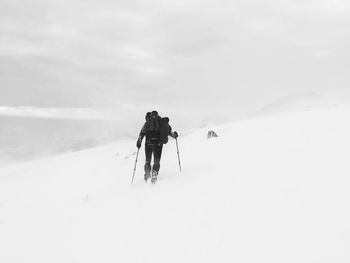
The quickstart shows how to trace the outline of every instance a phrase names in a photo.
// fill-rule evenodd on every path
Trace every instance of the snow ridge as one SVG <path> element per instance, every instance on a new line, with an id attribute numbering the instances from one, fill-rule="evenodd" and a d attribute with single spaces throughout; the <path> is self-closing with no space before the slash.
<path id="1" fill-rule="evenodd" d="M 306 262 L 350 262 L 350 213 L 348 207 L 350 181 L 348 160 L 350 145 L 350 108 L 343 106 L 306 112 L 297 112 L 238 122 L 222 126 L 212 127 L 220 137 L 206 140 L 206 129 L 197 130 L 190 134 L 179 138 L 179 143 L 183 172 L 179 172 L 175 142 L 171 140 L 164 148 L 158 185 L 144 184 L 143 179 L 143 155 L 141 150 L 134 185 L 130 185 L 135 155 L 135 142 L 126 141 L 104 147 L 64 155 L 0 169 L 0 248 L 0 262 L 153 262 Z"/>

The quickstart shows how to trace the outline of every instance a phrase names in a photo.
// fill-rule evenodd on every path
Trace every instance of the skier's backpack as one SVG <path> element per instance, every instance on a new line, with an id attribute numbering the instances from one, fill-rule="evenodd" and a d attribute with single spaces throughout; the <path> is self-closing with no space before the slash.
<path id="1" fill-rule="evenodd" d="M 168 135 L 170 134 L 171 130 L 171 126 L 169 124 L 169 118 L 167 117 L 165 117 L 160 119 L 160 143 L 165 144 L 168 142 Z"/>
<path id="2" fill-rule="evenodd" d="M 158 115 L 158 113 L 154 111 L 146 117 L 146 133 L 148 134 L 149 142 L 154 143 L 166 144 L 168 141 L 168 136 L 171 132 L 171 128 L 169 124 L 169 118 L 166 117 L 162 118 Z"/>
<path id="3" fill-rule="evenodd" d="M 146 126 L 146 132 L 151 133 L 158 133 L 160 130 L 160 121 L 161 117 L 157 114 L 152 113 L 147 117 Z"/>

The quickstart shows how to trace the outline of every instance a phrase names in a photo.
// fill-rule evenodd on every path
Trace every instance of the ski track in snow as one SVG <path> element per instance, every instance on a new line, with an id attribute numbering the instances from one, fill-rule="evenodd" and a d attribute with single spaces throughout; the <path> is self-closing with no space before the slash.
<path id="1" fill-rule="evenodd" d="M 197 130 L 185 137 L 178 138 L 183 172 L 179 172 L 175 141 L 171 139 L 164 149 L 159 180 L 156 185 L 144 184 L 143 177 L 144 147 L 140 152 L 134 184 L 130 185 L 136 153 L 135 142 L 126 142 L 89 150 L 6 167 L 0 169 L 0 262 L 61 262 L 209 262 L 322 262 L 350 262 L 350 212 L 348 205 L 350 198 L 349 160 L 350 152 L 350 107 L 344 107 L 278 115 L 238 122 L 213 128 L 220 137 L 206 141 L 206 129 Z"/>

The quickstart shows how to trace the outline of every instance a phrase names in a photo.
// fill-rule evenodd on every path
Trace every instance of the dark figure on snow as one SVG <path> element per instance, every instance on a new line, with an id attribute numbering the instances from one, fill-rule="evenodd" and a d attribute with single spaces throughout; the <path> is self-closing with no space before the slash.
<path id="1" fill-rule="evenodd" d="M 172 132 L 171 126 L 169 124 L 169 118 L 165 117 L 165 118 L 160 117 L 157 111 L 153 111 L 146 114 L 146 121 L 141 130 L 136 144 L 138 149 L 140 149 L 143 139 L 146 135 L 145 150 L 146 159 L 144 169 L 145 173 L 144 178 L 146 182 L 150 177 L 152 184 L 156 182 L 160 167 L 160 163 L 162 152 L 163 144 L 166 144 L 168 140 L 168 136 L 172 136 L 175 140 L 178 136 L 177 132 Z M 151 166 L 152 154 L 153 156 L 153 167 Z"/>

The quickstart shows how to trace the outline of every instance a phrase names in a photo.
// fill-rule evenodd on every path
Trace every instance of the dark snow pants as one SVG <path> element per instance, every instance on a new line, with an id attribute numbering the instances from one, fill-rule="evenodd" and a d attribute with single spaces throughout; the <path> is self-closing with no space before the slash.
<path id="1" fill-rule="evenodd" d="M 163 145 L 161 143 L 160 145 L 156 144 L 155 145 L 149 144 L 145 144 L 145 151 L 146 159 L 144 168 L 145 170 L 145 174 L 150 174 L 152 169 L 151 164 L 152 156 L 153 154 L 153 170 L 155 170 L 158 174 L 160 167 L 160 163 L 162 152 Z"/>

